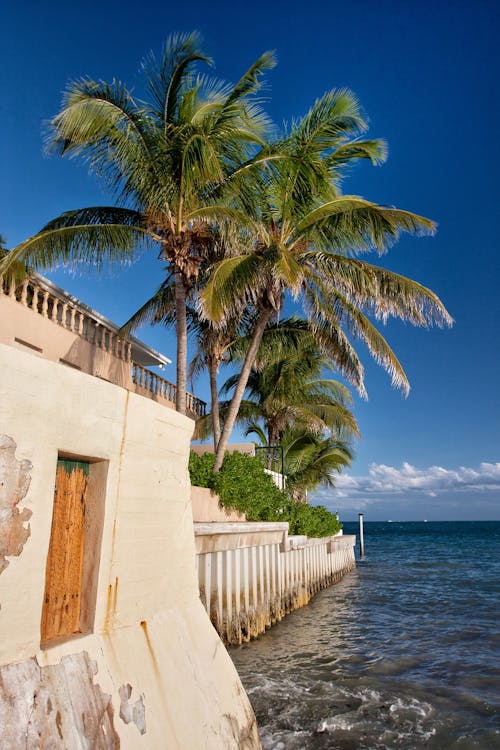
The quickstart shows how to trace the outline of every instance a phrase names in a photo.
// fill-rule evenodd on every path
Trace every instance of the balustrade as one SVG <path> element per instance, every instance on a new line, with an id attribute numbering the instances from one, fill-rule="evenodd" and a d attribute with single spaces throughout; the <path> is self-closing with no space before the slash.
<path id="1" fill-rule="evenodd" d="M 142 389 L 149 391 L 152 394 L 175 404 L 177 388 L 174 384 L 149 370 L 141 366 L 136 363 L 132 363 L 132 379 L 135 385 Z M 206 403 L 192 394 L 186 393 L 187 410 L 197 416 L 204 416 L 206 412 Z"/>
<path id="2" fill-rule="evenodd" d="M 59 297 L 31 278 L 27 278 L 17 285 L 13 279 L 7 284 L 0 275 L 0 294 L 5 294 L 42 317 L 79 336 L 94 346 L 131 365 L 133 383 L 157 398 L 158 397 L 175 404 L 176 396 L 176 386 L 172 383 L 132 361 L 132 343 L 119 337 L 115 332 L 67 300 Z M 206 411 L 206 403 L 187 392 L 187 410 L 197 416 L 203 416 Z"/>
<path id="3" fill-rule="evenodd" d="M 131 344 L 120 339 L 115 333 L 69 302 L 60 298 L 31 279 L 26 279 L 17 285 L 12 279 L 7 287 L 0 276 L 0 292 L 17 301 L 25 307 L 40 315 L 44 318 L 78 335 L 97 347 L 108 351 L 118 358 L 127 361 L 131 361 Z"/>

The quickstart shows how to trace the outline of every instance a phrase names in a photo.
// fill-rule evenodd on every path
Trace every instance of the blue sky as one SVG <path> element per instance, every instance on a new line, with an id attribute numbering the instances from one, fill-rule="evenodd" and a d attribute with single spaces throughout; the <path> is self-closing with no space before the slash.
<path id="1" fill-rule="evenodd" d="M 279 65 L 269 76 L 268 109 L 276 124 L 304 113 L 315 98 L 330 88 L 347 86 L 357 94 L 370 120 L 370 134 L 388 139 L 391 155 L 383 168 L 357 167 L 345 184 L 344 191 L 427 215 L 440 224 L 435 238 L 404 239 L 380 262 L 434 289 L 457 322 L 451 330 L 421 330 L 399 323 L 389 323 L 384 332 L 406 369 L 413 389 L 407 400 L 391 388 L 388 377 L 362 352 L 370 401 L 354 401 L 363 437 L 348 477 L 340 480 L 337 493 L 319 491 L 317 498 L 337 509 L 349 520 L 363 509 L 368 520 L 428 518 L 500 518 L 499 361 L 498 226 L 498 149 L 499 5 L 495 2 L 355 2 L 196 2 L 182 4 L 114 2 L 80 4 L 20 2 L 2 4 L 0 23 L 3 31 L 0 160 L 2 166 L 0 230 L 10 247 L 38 230 L 47 220 L 70 208 L 112 202 L 82 164 L 42 154 L 42 123 L 57 112 L 67 80 L 83 76 L 122 79 L 132 86 L 140 87 L 139 62 L 150 49 L 159 50 L 169 32 L 199 29 L 216 64 L 215 74 L 234 81 L 263 50 L 276 49 Z M 160 271 L 155 258 L 144 258 L 134 267 L 98 279 L 59 271 L 47 275 L 115 321 L 123 322 L 155 287 Z M 174 351 L 173 336 L 157 329 L 140 331 L 141 338 L 172 357 Z M 196 385 L 197 395 L 209 398 L 205 382 Z"/>

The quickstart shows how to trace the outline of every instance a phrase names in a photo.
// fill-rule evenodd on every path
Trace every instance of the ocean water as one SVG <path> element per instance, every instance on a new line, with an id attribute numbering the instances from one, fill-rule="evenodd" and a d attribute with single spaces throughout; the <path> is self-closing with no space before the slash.
<path id="1" fill-rule="evenodd" d="M 256 641 L 229 651 L 254 707 L 265 750 L 350 750 L 367 749 L 500 750 L 500 522 L 395 523 L 365 523 L 365 561 L 336 585 L 318 594 L 308 606 L 291 614 Z M 345 533 L 356 533 L 356 524 L 344 524 Z"/>

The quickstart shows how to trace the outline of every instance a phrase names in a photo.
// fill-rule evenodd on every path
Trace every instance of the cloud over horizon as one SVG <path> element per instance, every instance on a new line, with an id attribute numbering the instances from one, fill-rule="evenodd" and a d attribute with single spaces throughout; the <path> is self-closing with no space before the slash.
<path id="1" fill-rule="evenodd" d="M 463 493 L 473 493 L 491 507 L 499 502 L 490 494 L 494 492 L 500 493 L 500 462 L 494 463 L 483 462 L 476 468 L 462 466 L 456 469 L 451 469 L 439 466 L 431 466 L 427 468 L 418 468 L 405 461 L 399 468 L 383 464 L 371 463 L 367 475 L 355 476 L 347 474 L 338 476 L 335 481 L 337 489 L 320 489 L 315 493 L 314 502 L 334 505 L 339 509 L 353 509 L 354 505 L 359 511 L 374 506 L 404 505 L 417 504 L 427 505 L 431 498 L 437 498 L 436 506 L 460 508 L 463 504 Z"/>
<path id="2" fill-rule="evenodd" d="M 340 475 L 336 480 L 337 492 L 338 497 L 356 493 L 383 493 L 384 495 L 396 493 L 421 491 L 432 496 L 443 491 L 477 491 L 500 490 L 500 463 L 481 463 L 478 469 L 463 467 L 456 469 L 447 469 L 436 465 L 425 469 L 419 469 L 405 461 L 400 469 L 382 464 L 371 463 L 367 476 Z"/>

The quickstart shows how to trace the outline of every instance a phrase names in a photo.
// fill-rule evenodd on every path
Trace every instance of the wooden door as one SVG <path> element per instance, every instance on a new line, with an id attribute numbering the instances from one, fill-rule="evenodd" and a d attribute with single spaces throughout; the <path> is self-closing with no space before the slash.
<path id="1" fill-rule="evenodd" d="M 51 536 L 46 568 L 45 592 L 42 615 L 41 632 L 41 643 L 80 632 L 80 610 L 81 606 L 83 558 L 85 539 L 85 509 L 87 497 L 89 466 L 88 462 L 63 460 L 59 459 L 57 465 Z"/>

